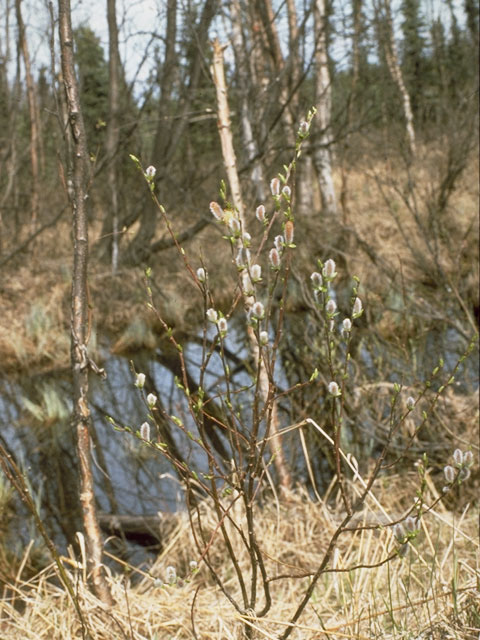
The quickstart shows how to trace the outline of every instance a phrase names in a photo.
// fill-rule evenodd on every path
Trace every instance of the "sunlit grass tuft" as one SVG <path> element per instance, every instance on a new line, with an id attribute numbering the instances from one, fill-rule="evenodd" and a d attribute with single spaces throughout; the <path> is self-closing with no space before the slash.
<path id="1" fill-rule="evenodd" d="M 477 638 L 480 615 L 480 601 L 478 589 L 478 531 L 475 511 L 469 504 L 459 514 L 448 511 L 441 505 L 423 518 L 421 535 L 405 556 L 373 569 L 362 566 L 380 561 L 392 548 L 392 535 L 386 528 L 379 531 L 366 530 L 342 534 L 334 560 L 338 572 L 324 574 L 292 635 L 296 640 L 314 640 L 320 638 L 390 639 L 397 638 Z M 107 611 L 85 586 L 81 558 L 65 557 L 64 562 L 76 587 L 83 613 L 93 638 L 167 639 L 186 640 L 241 640 L 245 619 L 232 608 L 209 577 L 201 559 L 195 557 L 195 547 L 186 513 L 170 516 L 168 539 L 164 539 L 163 551 L 148 569 L 131 567 L 117 560 L 118 574 L 108 574 L 116 606 Z M 259 525 L 258 536 L 266 556 L 269 575 L 273 578 L 286 573 L 296 576 L 314 571 L 342 513 L 310 499 L 304 492 L 296 492 L 278 505 L 267 497 L 257 515 Z M 6 589 L 0 607 L 2 640 L 21 638 L 60 640 L 81 637 L 80 626 L 73 606 L 63 589 L 57 585 L 54 566 L 49 566 L 40 574 L 24 582 L 21 575 Z M 276 638 L 285 627 L 309 580 L 308 576 L 300 579 L 273 580 L 271 584 L 274 605 L 266 618 L 247 620 L 255 631 L 253 638 Z M 212 558 L 223 580 L 228 583 L 232 577 L 230 565 L 220 542 L 215 540 Z M 393 516 L 398 507 L 394 492 L 384 492 L 382 507 Z M 405 499 L 414 491 L 414 481 L 398 478 L 397 487 L 403 487 L 399 499 Z M 216 527 L 214 513 L 208 518 L 210 505 L 202 504 L 206 526 Z M 177 579 L 174 585 L 167 585 L 168 567 L 175 567 Z M 248 567 L 246 553 L 239 545 L 238 555 L 240 566 Z M 376 514 L 372 507 L 362 515 L 369 522 Z M 198 561 L 199 570 L 191 570 L 191 561 Z"/>

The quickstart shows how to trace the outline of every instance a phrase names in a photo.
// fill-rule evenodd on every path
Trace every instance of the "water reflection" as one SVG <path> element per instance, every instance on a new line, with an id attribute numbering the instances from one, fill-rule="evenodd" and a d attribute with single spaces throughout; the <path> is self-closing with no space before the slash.
<path id="1" fill-rule="evenodd" d="M 109 416 L 136 431 L 147 418 L 148 411 L 140 391 L 135 388 L 131 360 L 137 372 L 146 373 L 146 389 L 156 393 L 165 412 L 181 418 L 194 437 L 199 436 L 184 397 L 176 382 L 181 373 L 176 353 L 167 346 L 155 351 L 138 351 L 129 357 L 111 354 L 107 344 L 103 348 L 106 380 L 91 375 L 90 390 L 93 430 L 92 461 L 98 507 L 101 512 L 136 516 L 171 512 L 184 508 L 184 489 L 167 459 L 130 435 L 115 431 L 105 417 Z M 73 541 L 77 530 L 81 529 L 81 518 L 78 508 L 75 443 L 68 415 L 71 410 L 71 392 L 68 370 L 25 379 L 20 382 L 1 381 L 0 392 L 1 439 L 25 470 L 49 528 L 62 549 Z M 451 330 L 428 333 L 421 347 L 410 349 L 414 357 L 408 363 L 399 351 L 389 350 L 379 340 L 359 341 L 356 366 L 352 369 L 352 384 L 359 384 L 388 372 L 388 382 L 410 383 L 426 377 L 443 353 L 447 367 L 452 368 L 465 345 L 457 333 Z M 292 316 L 285 323 L 286 349 L 278 363 L 276 378 L 279 389 L 284 389 L 309 376 L 321 357 L 314 349 L 315 332 L 310 331 L 311 351 L 296 352 L 296 345 L 305 343 L 305 324 Z M 238 411 L 248 411 L 253 396 L 245 334 L 233 321 L 226 343 L 235 401 Z M 375 413 L 371 405 L 365 403 L 360 414 L 356 408 L 345 416 L 344 443 L 359 459 L 373 455 L 378 443 L 375 437 L 377 425 L 388 418 L 387 412 Z M 324 409 L 323 387 L 320 383 L 292 401 L 283 398 L 280 403 L 281 425 L 285 426 L 298 420 L 306 406 L 311 416 L 320 420 Z M 159 434 L 160 439 L 169 438 L 169 445 L 192 468 L 200 474 L 207 471 L 207 461 L 200 448 L 179 429 L 166 428 L 166 423 Z M 204 377 L 206 396 L 212 399 L 210 412 L 225 389 L 224 371 L 219 355 L 214 353 Z M 202 359 L 202 333 L 183 345 L 191 389 L 198 388 Z M 318 486 L 331 479 L 330 464 L 324 442 L 310 438 L 308 445 Z M 284 441 L 290 463 L 300 481 L 307 482 L 304 459 L 297 435 L 293 433 Z M 466 392 L 478 385 L 478 374 L 473 357 L 463 364 L 459 377 L 463 382 L 457 391 Z M 218 427 L 219 420 L 208 425 L 212 446 L 229 460 L 229 443 Z M 32 532 L 29 516 L 18 503 L 19 518 L 12 538 L 27 541 Z"/>

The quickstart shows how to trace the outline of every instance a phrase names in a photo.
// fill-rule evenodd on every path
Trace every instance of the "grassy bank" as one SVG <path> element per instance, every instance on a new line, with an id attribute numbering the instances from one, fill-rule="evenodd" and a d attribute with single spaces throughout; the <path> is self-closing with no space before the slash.
<path id="1" fill-rule="evenodd" d="M 245 622 L 253 628 L 253 639 L 274 638 L 284 629 L 310 581 L 308 575 L 315 571 L 342 514 L 297 492 L 279 504 L 271 496 L 258 511 L 259 535 L 271 578 L 273 605 L 266 618 L 246 620 L 239 615 L 210 580 L 206 568 L 196 554 L 186 515 L 177 515 L 175 526 L 158 557 L 150 567 L 133 567 L 116 562 L 120 571 L 109 578 L 116 604 L 111 610 L 105 609 L 86 588 L 81 557 L 63 558 L 75 588 L 86 628 L 93 639 L 128 638 L 132 640 L 236 640 L 242 638 Z M 441 505 L 422 519 L 420 534 L 414 544 L 392 561 L 372 568 L 399 547 L 389 530 L 364 530 L 341 535 L 333 562 L 337 571 L 324 574 L 291 637 L 301 640 L 326 638 L 355 639 L 387 638 L 476 639 L 480 628 L 480 599 L 478 589 L 478 535 L 476 510 L 468 502 L 460 512 L 449 511 Z M 2 640 L 31 639 L 65 640 L 82 637 L 81 625 L 73 604 L 57 580 L 54 565 L 28 580 L 24 579 L 24 568 L 30 562 L 28 548 L 13 580 L 3 587 L 3 598 L 0 602 L 0 636 Z M 387 478 L 376 494 L 378 505 L 372 501 L 360 518 L 366 524 L 398 515 L 398 508 L 415 493 L 416 473 L 407 476 Z M 215 539 L 213 557 L 223 581 L 228 587 L 233 571 L 219 540 Z M 177 581 L 166 585 L 167 566 L 175 566 Z M 440 489 L 429 479 L 429 497 L 433 498 Z M 240 566 L 246 570 L 247 563 L 239 546 Z M 190 570 L 190 561 L 198 561 L 198 569 Z M 208 516 L 209 505 L 201 506 Z M 210 527 L 215 528 L 213 513 Z"/>

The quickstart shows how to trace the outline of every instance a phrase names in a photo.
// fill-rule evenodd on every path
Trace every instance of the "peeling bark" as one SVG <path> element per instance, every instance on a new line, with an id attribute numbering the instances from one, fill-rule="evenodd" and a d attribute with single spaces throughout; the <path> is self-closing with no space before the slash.
<path id="1" fill-rule="evenodd" d="M 313 156 L 313 161 L 317 172 L 322 202 L 323 212 L 331 217 L 337 214 L 337 205 L 331 165 L 331 146 L 332 142 L 331 127 L 331 84 L 328 66 L 326 30 L 326 11 L 325 0 L 315 0 L 314 5 L 315 61 L 316 68 L 315 79 L 317 122 L 320 128 L 320 132 L 315 141 L 315 148 Z"/>
<path id="2" fill-rule="evenodd" d="M 218 126 L 222 149 L 222 153 L 232 196 L 233 203 L 239 214 L 239 218 L 243 231 L 247 229 L 244 206 L 238 174 L 232 134 L 223 62 L 223 48 L 217 39 L 213 44 L 213 62 L 212 71 L 217 94 Z M 262 400 L 266 403 L 271 402 L 271 410 L 270 423 L 267 428 L 270 435 L 269 445 L 274 458 L 273 462 L 282 488 L 288 491 L 293 485 L 283 450 L 279 428 L 278 410 L 276 401 L 270 397 L 270 385 L 267 372 L 264 364 L 260 357 L 260 350 L 253 329 L 249 326 L 248 334 L 250 349 L 259 373 L 259 387 Z M 247 309 L 252 305 L 253 299 L 245 296 L 244 302 Z"/>
<path id="3" fill-rule="evenodd" d="M 59 26 L 62 73 L 67 105 L 69 126 L 67 133 L 71 138 L 73 152 L 68 159 L 68 187 L 73 215 L 74 260 L 72 286 L 71 349 L 71 359 L 73 383 L 73 424 L 76 430 L 80 477 L 80 496 L 87 547 L 88 572 L 95 595 L 107 605 L 112 605 L 113 601 L 102 564 L 102 539 L 96 513 L 94 490 L 90 454 L 91 441 L 90 430 L 91 418 L 88 401 L 88 374 L 90 363 L 87 347 L 89 335 L 87 280 L 88 256 L 87 191 L 89 172 L 89 160 L 84 126 L 74 65 L 70 2 L 66 0 L 59 0 Z"/>
<path id="4" fill-rule="evenodd" d="M 391 76 L 398 89 L 402 99 L 402 106 L 405 120 L 405 124 L 410 154 L 413 158 L 416 154 L 416 139 L 414 127 L 414 120 L 410 97 L 404 82 L 402 71 L 400 66 L 399 59 L 393 28 L 390 0 L 381 0 L 382 9 L 384 13 L 383 18 L 385 22 L 386 32 L 383 39 L 383 43 L 386 62 Z M 379 4 L 375 2 L 374 5 L 376 14 L 379 21 Z"/>

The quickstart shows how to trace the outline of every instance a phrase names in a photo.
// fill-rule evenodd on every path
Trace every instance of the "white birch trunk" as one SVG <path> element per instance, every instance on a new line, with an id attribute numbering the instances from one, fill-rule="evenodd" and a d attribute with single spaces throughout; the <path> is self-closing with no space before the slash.
<path id="1" fill-rule="evenodd" d="M 297 161 L 296 170 L 296 197 L 297 195 L 296 208 L 299 215 L 310 215 L 314 208 L 313 197 L 314 188 L 313 183 L 313 176 L 314 170 L 311 155 L 303 152 L 301 158 Z"/>
<path id="2" fill-rule="evenodd" d="M 331 216 L 337 214 L 337 204 L 331 166 L 331 145 L 332 141 L 331 128 L 331 85 L 328 67 L 326 32 L 326 15 L 325 0 L 314 0 L 314 28 L 316 45 L 315 50 L 315 60 L 316 70 L 315 79 L 317 118 L 317 124 L 320 128 L 320 135 L 316 137 L 313 159 L 318 178 L 322 202 L 322 208 L 324 213 Z"/>
<path id="3" fill-rule="evenodd" d="M 246 53 L 246 47 L 242 33 L 241 22 L 241 12 L 239 0 L 232 0 L 230 8 L 232 23 L 232 43 L 235 55 L 241 98 L 241 108 L 240 106 L 242 139 L 248 161 L 251 165 L 251 170 L 250 175 L 255 188 L 256 200 L 261 203 L 264 202 L 266 196 L 265 187 L 265 182 L 262 165 L 258 158 L 258 148 L 253 133 L 251 122 L 251 115 L 248 102 L 248 89 L 249 85 L 247 77 L 248 69 L 248 61 Z"/>
<path id="4" fill-rule="evenodd" d="M 383 0 L 383 8 L 385 12 L 385 17 L 387 29 L 386 38 L 384 44 L 385 57 L 390 74 L 399 91 L 402 98 L 402 104 L 410 153 L 413 158 L 416 154 L 416 139 L 414 127 L 414 120 L 411 105 L 410 97 L 405 85 L 401 68 L 399 62 L 398 52 L 394 35 L 392 18 L 390 0 Z"/>
<path id="5" fill-rule="evenodd" d="M 223 62 L 223 48 L 217 39 L 212 45 L 214 53 L 212 71 L 217 95 L 218 117 L 218 126 L 221 142 L 223 158 L 232 195 L 233 203 L 238 212 L 241 225 L 243 230 L 247 229 L 244 206 L 238 174 L 231 127 Z M 270 422 L 268 426 L 270 451 L 274 457 L 273 462 L 282 488 L 286 490 L 291 489 L 291 479 L 281 443 L 277 405 L 276 401 L 270 398 L 270 386 L 265 365 L 261 359 L 259 346 L 253 330 L 249 326 L 248 335 L 250 347 L 259 375 L 259 387 L 263 402 L 271 402 Z M 245 295 L 244 302 L 246 309 L 250 308 L 254 299 Z"/>

